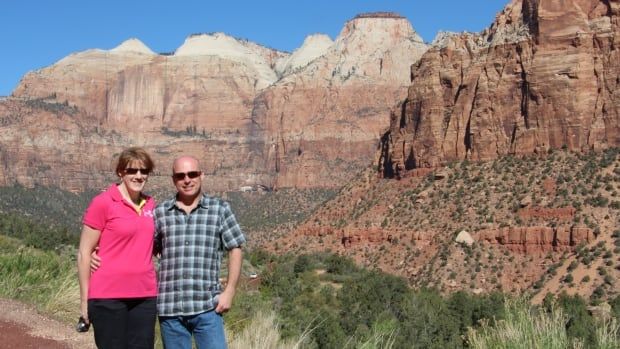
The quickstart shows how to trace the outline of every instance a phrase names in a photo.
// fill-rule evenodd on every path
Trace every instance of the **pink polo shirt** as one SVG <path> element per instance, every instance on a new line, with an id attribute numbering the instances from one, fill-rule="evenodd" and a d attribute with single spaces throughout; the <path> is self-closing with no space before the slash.
<path id="1" fill-rule="evenodd" d="M 148 197 L 139 214 L 128 202 L 123 199 L 117 185 L 112 185 L 105 191 L 94 198 L 85 212 L 83 220 L 83 224 L 100 231 L 99 249 L 98 254 L 101 258 L 101 266 L 90 276 L 88 299 L 129 298 L 153 297 L 157 296 L 156 276 L 152 259 L 154 231 L 153 211 L 155 203 L 152 197 Z"/>

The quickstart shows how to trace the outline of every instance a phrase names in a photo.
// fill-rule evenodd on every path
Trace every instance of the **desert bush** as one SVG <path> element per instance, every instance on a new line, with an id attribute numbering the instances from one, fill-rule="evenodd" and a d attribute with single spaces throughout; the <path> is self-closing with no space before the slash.
<path id="1" fill-rule="evenodd" d="M 486 322 L 478 329 L 470 328 L 467 334 L 467 342 L 471 348 L 510 348 L 518 349 L 541 348 L 550 349 L 583 348 L 585 343 L 582 338 L 571 336 L 566 326 L 571 320 L 567 318 L 566 311 L 554 305 L 548 312 L 533 307 L 524 299 L 506 300 L 505 307 L 505 319 L 498 321 Z M 618 337 L 618 327 L 615 321 L 609 323 L 601 324 L 590 333 L 594 338 L 594 345 L 598 348 L 617 348 L 620 344 Z"/>

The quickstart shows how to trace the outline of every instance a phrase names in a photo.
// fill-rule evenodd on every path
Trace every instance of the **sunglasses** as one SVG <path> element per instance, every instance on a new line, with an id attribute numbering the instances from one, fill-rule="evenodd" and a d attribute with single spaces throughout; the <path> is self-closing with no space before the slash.
<path id="1" fill-rule="evenodd" d="M 124 170 L 125 174 L 134 175 L 138 173 L 139 172 L 144 175 L 149 175 L 151 171 L 150 169 L 140 168 L 127 168 Z"/>
<path id="2" fill-rule="evenodd" d="M 186 176 L 191 179 L 194 179 L 200 176 L 203 173 L 200 171 L 190 171 L 186 173 L 183 172 L 173 173 L 172 178 L 177 181 L 184 180 Z"/>

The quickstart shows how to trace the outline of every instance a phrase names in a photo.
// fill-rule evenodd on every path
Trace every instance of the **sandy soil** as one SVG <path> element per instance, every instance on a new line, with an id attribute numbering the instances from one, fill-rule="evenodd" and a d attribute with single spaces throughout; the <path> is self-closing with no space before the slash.
<path id="1" fill-rule="evenodd" d="M 49 349 L 96 348 L 93 337 L 92 331 L 85 333 L 78 333 L 72 326 L 39 314 L 33 307 L 24 304 L 13 300 L 4 299 L 0 299 L 0 339 L 0 348 L 44 348 Z"/>

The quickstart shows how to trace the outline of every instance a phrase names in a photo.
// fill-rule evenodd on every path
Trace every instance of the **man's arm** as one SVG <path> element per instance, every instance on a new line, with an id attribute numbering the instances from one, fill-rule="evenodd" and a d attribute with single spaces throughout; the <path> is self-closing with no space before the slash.
<path id="1" fill-rule="evenodd" d="M 227 311 L 231 308 L 233 299 L 236 291 L 236 287 L 241 273 L 242 259 L 242 250 L 239 246 L 228 251 L 228 256 L 229 262 L 227 284 L 225 289 L 219 296 L 218 304 L 215 310 L 218 313 L 223 313 Z"/>

